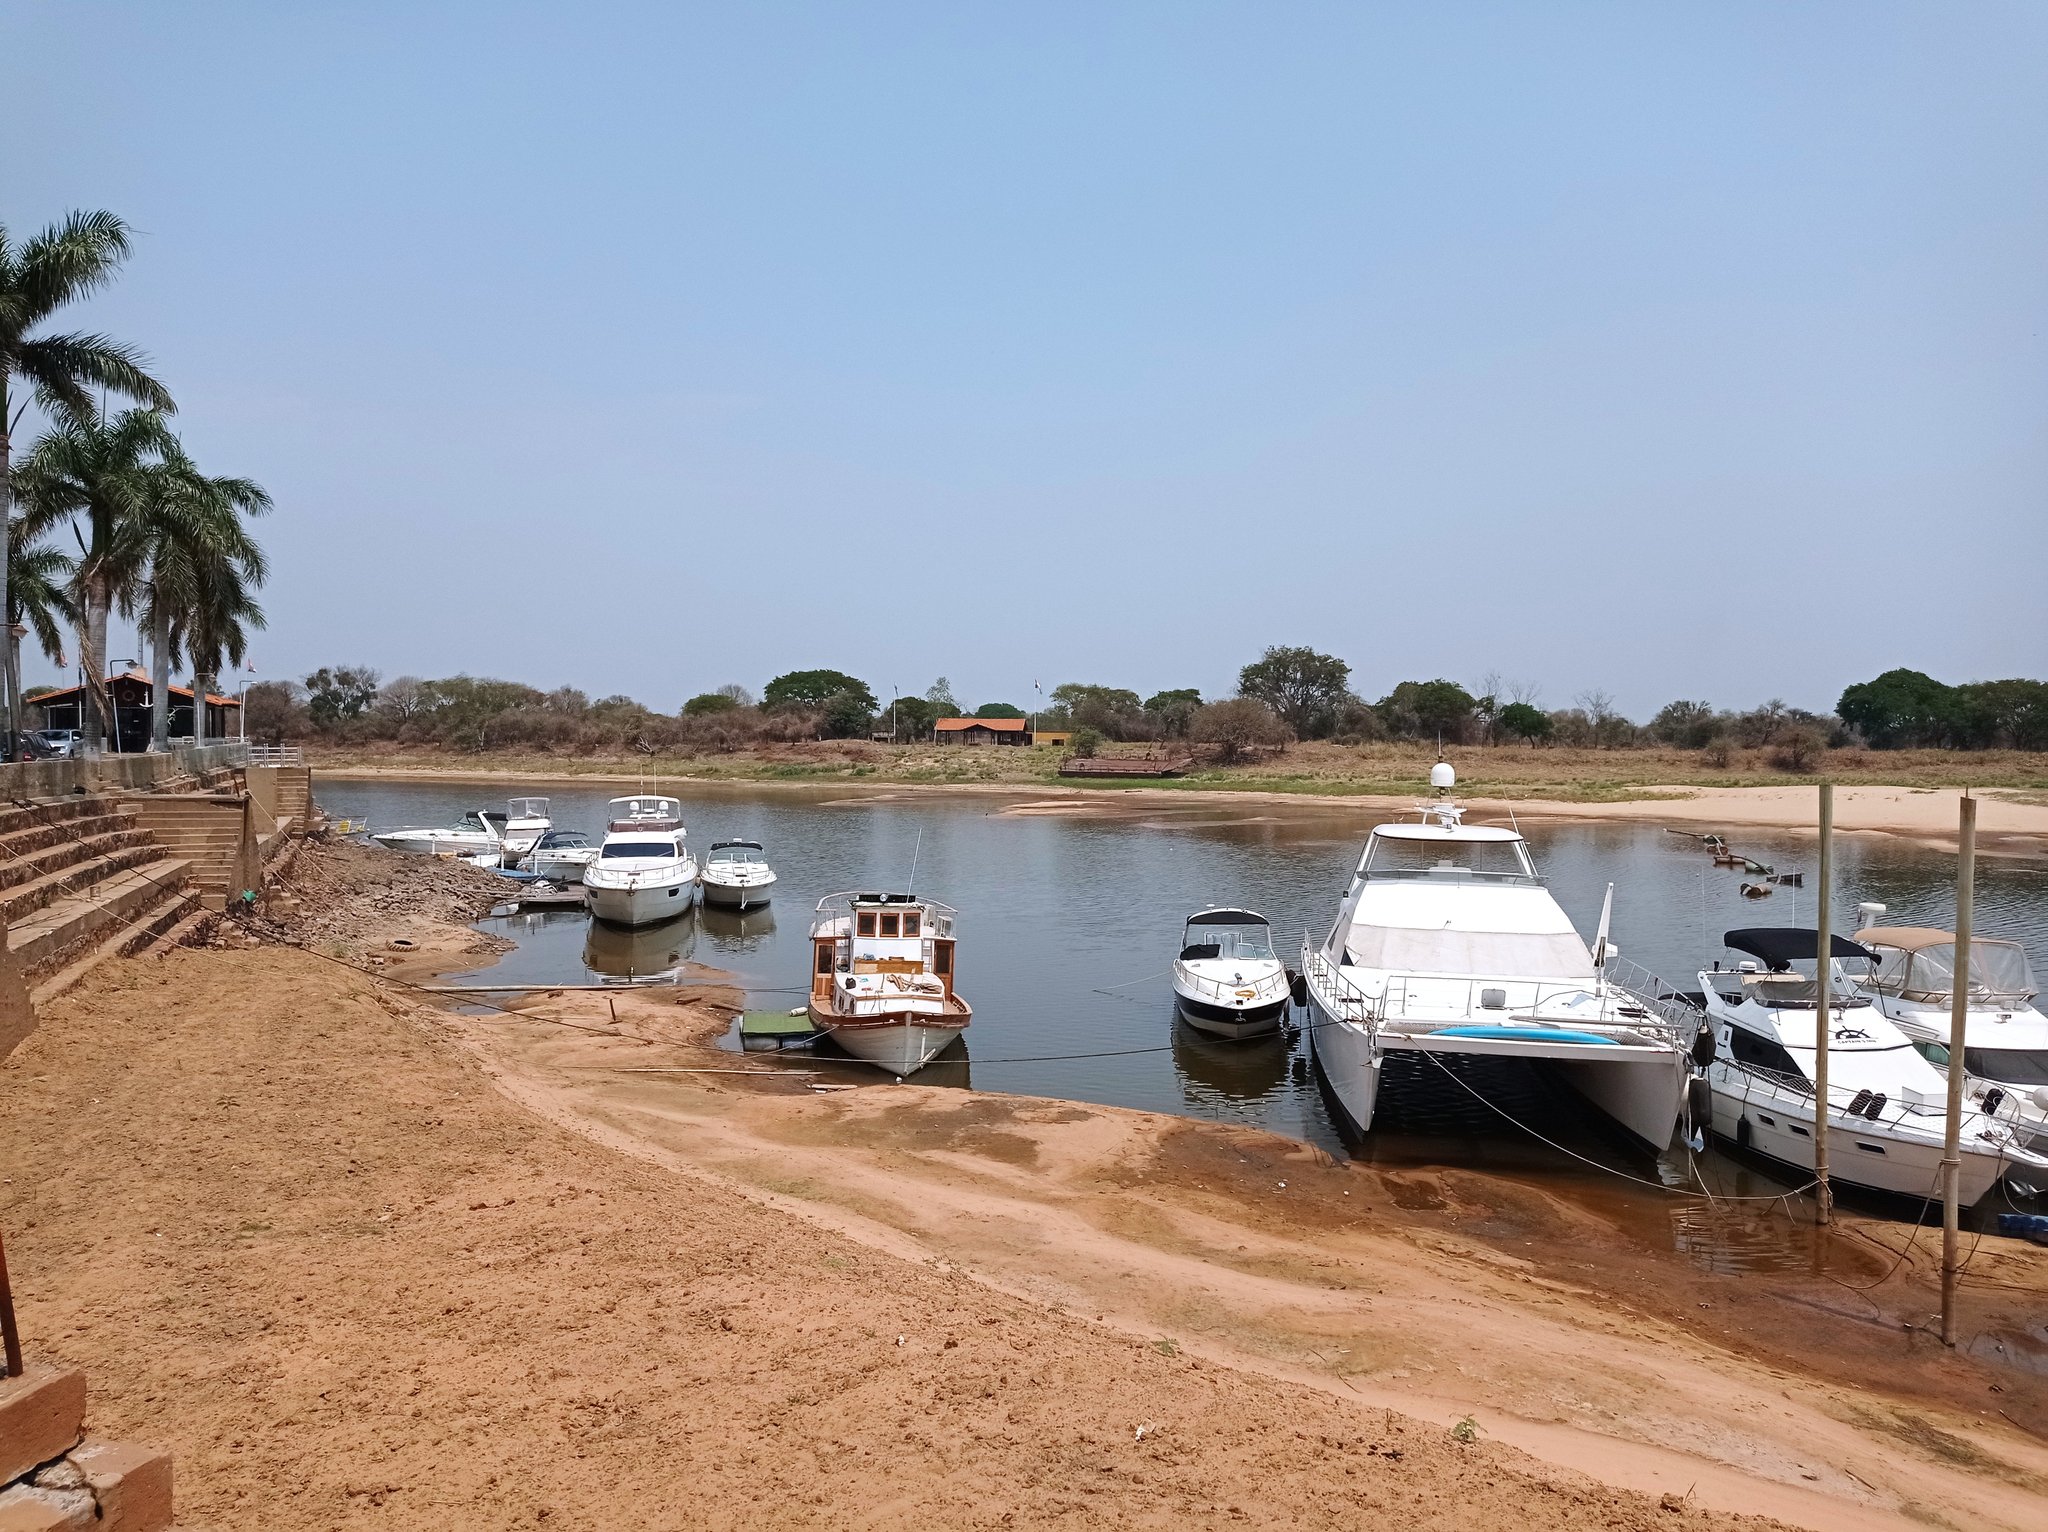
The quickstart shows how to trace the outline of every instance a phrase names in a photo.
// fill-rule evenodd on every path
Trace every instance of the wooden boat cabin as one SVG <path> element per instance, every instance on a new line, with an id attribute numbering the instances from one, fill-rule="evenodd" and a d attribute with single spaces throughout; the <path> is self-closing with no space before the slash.
<path id="1" fill-rule="evenodd" d="M 834 896 L 822 902 L 813 930 L 813 999 L 831 1006 L 838 976 L 931 975 L 942 982 L 947 1010 L 954 1008 L 955 956 L 953 908 L 905 893 L 854 893 Z"/>

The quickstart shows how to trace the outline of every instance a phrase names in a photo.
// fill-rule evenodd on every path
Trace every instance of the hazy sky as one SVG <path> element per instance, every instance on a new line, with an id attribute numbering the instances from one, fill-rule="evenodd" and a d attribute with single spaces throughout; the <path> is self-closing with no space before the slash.
<path id="1" fill-rule="evenodd" d="M 2040 573 L 2048 550 L 2048 9 L 2038 4 L 1050 4 L 0 4 L 0 96 L 8 116 L 0 220 L 20 232 L 81 206 L 117 210 L 141 235 L 126 276 L 79 317 L 147 348 L 179 399 L 186 442 L 211 471 L 255 475 L 276 495 L 263 677 L 345 660 L 431 676 L 465 670 L 675 705 L 697 690 L 823 664 L 911 692 L 947 674 L 964 700 L 1028 700 L 1033 678 L 1222 692 L 1267 643 L 1305 643 L 1344 655 L 1368 700 L 1403 678 L 1524 677 L 1551 707 L 1598 686 L 1640 718 L 1673 696 L 1830 706 L 1844 683 L 1905 663 L 1953 680 L 2048 672 Z"/>

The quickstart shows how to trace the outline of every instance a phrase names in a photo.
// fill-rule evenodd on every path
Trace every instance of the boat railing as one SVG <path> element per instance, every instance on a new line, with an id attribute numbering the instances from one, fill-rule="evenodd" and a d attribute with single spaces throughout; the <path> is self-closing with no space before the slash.
<path id="1" fill-rule="evenodd" d="M 1284 972 L 1271 972 L 1243 982 L 1226 982 L 1196 973 L 1183 964 L 1181 968 L 1181 983 L 1186 987 L 1224 1002 L 1237 997 L 1238 991 L 1251 990 L 1254 997 L 1271 992 L 1275 997 L 1286 994 L 1288 986 Z"/>
<path id="2" fill-rule="evenodd" d="M 1376 1029 L 1382 1014 L 1382 999 L 1368 993 L 1349 978 L 1305 937 L 1302 955 L 1302 973 L 1309 984 L 1320 992 L 1324 1002 L 1339 1019 Z"/>
<path id="3" fill-rule="evenodd" d="M 1626 959 L 1610 955 L 1605 960 L 1602 970 L 1607 985 L 1620 990 L 1655 1016 L 1674 1037 L 1689 1041 L 1706 1022 L 1705 1010 L 1677 993 L 1655 973 Z"/>
<path id="4" fill-rule="evenodd" d="M 249 743 L 246 747 L 247 753 L 246 760 L 248 765 L 282 766 L 301 766 L 305 763 L 302 747 L 295 745 L 272 745 Z"/>

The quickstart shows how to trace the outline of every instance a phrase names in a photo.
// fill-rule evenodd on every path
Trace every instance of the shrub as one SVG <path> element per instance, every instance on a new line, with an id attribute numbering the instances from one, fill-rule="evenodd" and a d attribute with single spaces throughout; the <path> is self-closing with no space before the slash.
<path id="1" fill-rule="evenodd" d="M 681 715 L 692 718 L 736 710 L 741 706 L 738 700 L 720 691 L 693 696 L 683 706 Z"/>
<path id="2" fill-rule="evenodd" d="M 1806 725 L 1799 725 L 1784 729 L 1773 739 L 1768 759 L 1771 765 L 1782 771 L 1803 775 L 1810 774 L 1818 763 L 1825 748 L 1825 736 L 1816 728 Z"/>
<path id="3" fill-rule="evenodd" d="M 1236 761 L 1252 750 L 1262 746 L 1284 745 L 1290 737 L 1288 728 L 1275 711 L 1262 702 L 1248 696 L 1208 705 L 1198 710 L 1191 721 L 1189 736 L 1192 741 L 1216 746 L 1218 759 L 1226 764 Z"/>
<path id="4" fill-rule="evenodd" d="M 1082 758 L 1091 758 L 1100 754 L 1105 738 L 1100 731 L 1093 727 L 1085 726 L 1074 731 L 1070 740 L 1070 750 L 1073 755 Z"/>
<path id="5" fill-rule="evenodd" d="M 1735 746 L 1729 737 L 1722 735 L 1711 739 L 1701 750 L 1702 762 L 1713 769 L 1726 769 L 1734 762 Z"/>

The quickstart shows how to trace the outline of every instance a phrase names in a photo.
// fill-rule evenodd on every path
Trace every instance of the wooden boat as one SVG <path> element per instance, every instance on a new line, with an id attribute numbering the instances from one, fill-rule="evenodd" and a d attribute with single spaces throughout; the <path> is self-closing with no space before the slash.
<path id="1" fill-rule="evenodd" d="M 954 991 L 954 908 L 907 893 L 844 892 L 820 900 L 812 929 L 812 984 L 808 1013 L 813 1023 L 849 1053 L 900 1078 L 913 1074 L 964 1032 L 971 1020 L 972 1008 Z"/>

